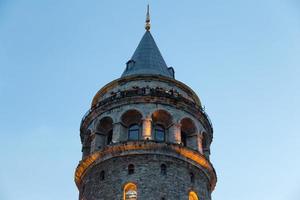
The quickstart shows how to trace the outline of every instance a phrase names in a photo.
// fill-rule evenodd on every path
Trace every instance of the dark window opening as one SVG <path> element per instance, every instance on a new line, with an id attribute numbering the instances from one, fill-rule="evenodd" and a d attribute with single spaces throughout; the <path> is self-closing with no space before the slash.
<path id="1" fill-rule="evenodd" d="M 134 172 L 135 168 L 133 164 L 129 164 L 131 165 L 128 165 L 128 173 L 129 175 L 134 174 Z"/>
<path id="2" fill-rule="evenodd" d="M 161 167 L 161 173 L 162 175 L 166 175 L 167 173 L 167 168 L 165 164 L 162 164 Z"/>
<path id="3" fill-rule="evenodd" d="M 105 172 L 103 171 L 101 171 L 100 175 L 100 179 L 101 181 L 105 179 Z"/>
<path id="4" fill-rule="evenodd" d="M 113 130 L 109 131 L 109 132 L 107 136 L 107 145 L 111 144 L 113 135 Z"/>
<path id="5" fill-rule="evenodd" d="M 128 130 L 128 140 L 137 140 L 139 139 L 139 135 L 140 127 L 136 124 L 132 125 L 131 125 Z"/>
<path id="6" fill-rule="evenodd" d="M 190 179 L 191 183 L 194 183 L 195 181 L 195 177 L 193 173 L 190 173 Z"/>
<path id="7" fill-rule="evenodd" d="M 131 70 L 135 64 L 135 61 L 133 60 L 129 60 L 126 64 L 126 70 Z"/>
<path id="8" fill-rule="evenodd" d="M 185 132 L 181 131 L 181 141 L 183 145 L 183 146 L 187 146 L 187 134 Z"/>

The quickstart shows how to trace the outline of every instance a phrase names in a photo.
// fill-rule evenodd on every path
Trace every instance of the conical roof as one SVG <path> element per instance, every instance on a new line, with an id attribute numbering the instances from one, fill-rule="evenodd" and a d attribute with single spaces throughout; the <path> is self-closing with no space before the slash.
<path id="1" fill-rule="evenodd" d="M 127 63 L 126 69 L 125 70 L 122 75 L 122 77 L 124 77 L 134 75 L 158 75 L 165 76 L 170 78 L 174 78 L 174 71 L 172 67 L 168 68 L 155 42 L 153 37 L 150 32 L 151 31 L 146 31 L 132 57 Z"/>

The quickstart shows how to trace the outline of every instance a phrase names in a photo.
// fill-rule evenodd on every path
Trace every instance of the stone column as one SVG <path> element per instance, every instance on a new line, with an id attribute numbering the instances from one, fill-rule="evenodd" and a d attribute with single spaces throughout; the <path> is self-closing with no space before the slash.
<path id="1" fill-rule="evenodd" d="M 95 151 L 96 149 L 96 136 L 95 132 L 92 132 L 90 136 L 89 135 L 90 145 L 90 149 L 91 153 Z"/>
<path id="2" fill-rule="evenodd" d="M 116 122 L 118 123 L 114 123 L 113 126 L 113 133 L 112 142 L 115 143 L 126 140 L 126 139 L 123 138 L 122 135 L 125 135 L 123 126 L 122 126 L 121 122 Z"/>
<path id="3" fill-rule="evenodd" d="M 203 155 L 208 159 L 209 159 L 210 155 L 210 148 L 207 140 L 207 136 L 206 138 L 203 131 L 201 135 L 202 135 L 202 143 L 201 141 Z M 206 140 L 205 142 L 205 146 L 203 146 L 204 140 Z"/>
<path id="4" fill-rule="evenodd" d="M 152 120 L 150 116 L 147 116 L 146 118 L 142 120 L 142 139 L 147 140 L 147 139 L 150 140 L 152 139 Z"/>
<path id="5" fill-rule="evenodd" d="M 202 143 L 203 135 L 200 133 L 197 134 L 198 138 L 197 136 L 197 141 L 198 151 L 202 154 L 203 154 L 203 150 Z"/>
<path id="6" fill-rule="evenodd" d="M 87 156 L 91 153 L 91 142 L 89 140 L 89 135 L 85 135 L 84 137 L 84 141 L 82 147 L 82 158 L 86 157 Z"/>
<path id="7" fill-rule="evenodd" d="M 91 151 L 93 152 L 102 148 L 106 145 L 106 135 L 104 133 L 98 132 L 96 132 L 92 134 L 93 136 L 92 135 L 93 139 L 91 145 Z"/>
<path id="8" fill-rule="evenodd" d="M 172 125 L 169 129 L 169 140 L 168 142 L 179 144 L 181 143 L 181 125 L 180 123 L 176 123 Z"/>

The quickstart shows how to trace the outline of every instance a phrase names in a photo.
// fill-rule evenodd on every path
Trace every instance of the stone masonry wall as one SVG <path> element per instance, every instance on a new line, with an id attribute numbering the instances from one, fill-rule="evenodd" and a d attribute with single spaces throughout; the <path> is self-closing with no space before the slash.
<path id="1" fill-rule="evenodd" d="M 100 163 L 94 166 L 88 171 L 83 180 L 80 190 L 81 192 L 80 199 L 91 200 L 123 200 L 123 188 L 126 183 L 131 182 L 136 184 L 138 189 L 138 200 L 188 200 L 188 193 L 192 190 L 196 192 L 200 200 L 211 200 L 210 193 L 208 190 L 208 180 L 202 171 L 202 170 L 184 161 L 172 157 L 161 155 L 145 154 L 147 155 L 138 155 L 118 157 L 113 158 Z M 128 175 L 128 165 L 132 163 L 135 167 L 134 174 Z M 160 164 L 165 164 L 167 168 L 165 176 L 161 172 Z M 104 180 L 101 180 L 101 171 L 105 171 Z M 194 173 L 194 182 L 191 182 L 190 173 Z"/>

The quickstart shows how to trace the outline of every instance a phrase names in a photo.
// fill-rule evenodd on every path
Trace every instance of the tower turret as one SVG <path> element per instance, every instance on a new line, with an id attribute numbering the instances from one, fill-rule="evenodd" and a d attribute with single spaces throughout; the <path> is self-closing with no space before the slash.
<path id="1" fill-rule="evenodd" d="M 148 8 L 146 24 L 146 31 L 131 59 L 127 62 L 125 70 L 120 78 L 111 82 L 98 91 L 92 102 L 91 108 L 83 118 L 80 129 L 83 157 L 78 166 L 75 173 L 75 180 L 80 192 L 80 200 L 137 200 L 172 200 L 176 199 L 185 200 L 209 200 L 216 183 L 216 174 L 212 165 L 209 160 L 210 146 L 213 136 L 213 129 L 208 117 L 202 108 L 200 100 L 193 90 L 183 83 L 174 79 L 174 69 L 167 66 L 150 32 L 150 17 Z"/>

